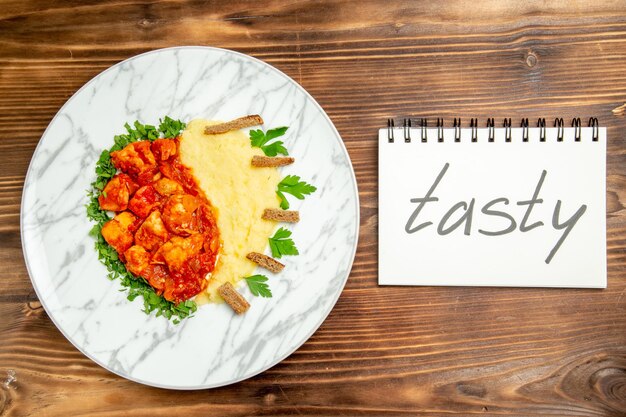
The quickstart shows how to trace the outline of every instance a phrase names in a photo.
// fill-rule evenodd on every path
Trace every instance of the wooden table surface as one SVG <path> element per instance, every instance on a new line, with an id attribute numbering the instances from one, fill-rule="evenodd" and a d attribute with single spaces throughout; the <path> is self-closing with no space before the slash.
<path id="1" fill-rule="evenodd" d="M 626 99 L 626 1 L 593 2 L 459 1 L 448 2 L 342 1 L 304 2 L 185 1 L 127 2 L 10 0 L 0 2 L 0 345 L 0 416 L 98 416 L 389 415 L 626 416 L 626 128 L 623 105 Z M 260 58 L 288 74 L 312 94 L 334 121 L 350 153 L 359 185 L 361 212 L 359 247 L 350 278 L 334 310 L 313 337 L 286 360 L 258 376 L 232 386 L 195 392 L 179 392 L 147 387 L 122 379 L 91 362 L 65 339 L 42 310 L 27 274 L 20 245 L 19 213 L 23 182 L 30 158 L 46 126 L 65 101 L 93 76 L 119 61 L 148 50 L 177 45 L 209 45 L 232 49 Z M 604 290 L 479 288 L 385 287 L 377 286 L 377 131 L 388 117 L 410 117 L 478 118 L 482 126 L 487 117 L 521 119 L 595 116 L 608 128 L 607 181 L 608 288 Z"/>

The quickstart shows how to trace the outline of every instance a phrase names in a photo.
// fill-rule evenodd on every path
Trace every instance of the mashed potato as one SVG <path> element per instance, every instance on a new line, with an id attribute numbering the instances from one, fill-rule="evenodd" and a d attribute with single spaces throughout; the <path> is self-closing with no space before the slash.
<path id="1" fill-rule="evenodd" d="M 204 135 L 204 126 L 219 123 L 205 120 L 192 120 L 182 134 L 180 153 L 181 162 L 192 169 L 200 187 L 216 210 L 222 248 L 205 294 L 200 294 L 195 298 L 198 303 L 220 300 L 217 289 L 220 285 L 228 281 L 234 284 L 242 278 L 252 274 L 257 265 L 245 258 L 249 252 L 265 252 L 268 245 L 268 239 L 273 233 L 276 223 L 261 219 L 264 208 L 279 208 L 279 200 L 276 194 L 277 185 L 280 180 L 278 168 L 255 168 L 251 166 L 251 160 L 254 155 L 264 155 L 260 149 L 251 147 L 249 136 L 241 131 L 235 131 L 217 135 Z"/>

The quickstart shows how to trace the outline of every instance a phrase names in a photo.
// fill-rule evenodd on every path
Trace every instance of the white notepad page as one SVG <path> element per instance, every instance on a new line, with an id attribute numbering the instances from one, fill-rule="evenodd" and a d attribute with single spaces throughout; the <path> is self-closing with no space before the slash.
<path id="1" fill-rule="evenodd" d="M 444 142 L 438 142 L 438 128 L 427 128 L 427 143 L 421 141 L 421 129 L 411 129 L 411 143 L 405 143 L 402 128 L 395 128 L 393 143 L 389 143 L 387 128 L 379 131 L 379 285 L 513 286 L 520 287 L 606 287 L 606 128 L 598 128 L 599 141 L 593 141 L 592 128 L 580 128 L 580 142 L 575 142 L 575 128 L 564 128 L 562 142 L 557 142 L 557 128 L 545 128 L 545 142 L 540 142 L 540 128 L 528 128 L 528 142 L 523 142 L 523 128 L 511 128 L 511 142 L 505 142 L 505 128 L 495 128 L 494 142 L 488 142 L 488 128 L 477 128 L 477 142 L 471 142 L 472 129 L 462 128 L 460 142 L 455 142 L 455 129 L 443 128 Z"/>

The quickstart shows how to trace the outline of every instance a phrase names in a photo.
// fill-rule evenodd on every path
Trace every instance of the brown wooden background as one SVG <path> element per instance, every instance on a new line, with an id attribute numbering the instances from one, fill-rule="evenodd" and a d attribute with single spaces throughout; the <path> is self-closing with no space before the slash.
<path id="1" fill-rule="evenodd" d="M 626 99 L 626 1 L 548 2 L 503 1 L 403 2 L 386 1 L 262 2 L 27 1 L 0 2 L 0 416 L 341 415 L 394 415 L 625 416 L 626 412 L 626 125 L 622 106 Z M 20 245 L 19 214 L 21 192 L 29 160 L 44 129 L 62 104 L 83 84 L 104 69 L 128 57 L 155 48 L 190 44 L 220 46 L 255 56 L 279 68 L 304 86 L 327 111 L 344 139 L 352 159 L 359 184 L 362 216 L 359 248 L 350 279 L 336 307 L 315 335 L 289 358 L 263 374 L 233 386 L 196 392 L 176 392 L 146 387 L 121 379 L 91 362 L 66 341 L 43 312 L 26 273 Z M 377 286 L 377 185 L 376 134 L 389 116 L 464 117 L 479 117 L 482 126 L 486 117 L 521 119 L 597 116 L 609 129 L 607 192 L 609 287 L 605 290 L 461 288 L 393 288 Z M 16 380 L 3 385 L 9 371 L 14 371 Z"/>

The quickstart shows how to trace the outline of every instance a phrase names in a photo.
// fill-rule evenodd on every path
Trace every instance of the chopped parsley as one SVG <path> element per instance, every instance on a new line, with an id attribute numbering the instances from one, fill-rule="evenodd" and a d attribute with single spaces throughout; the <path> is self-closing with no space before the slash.
<path id="1" fill-rule="evenodd" d="M 123 263 L 119 258 L 115 249 L 106 242 L 101 233 L 102 226 L 111 219 L 107 211 L 100 209 L 98 198 L 106 184 L 117 172 L 111 161 L 111 152 L 122 149 L 129 144 L 141 140 L 148 140 L 153 141 L 161 137 L 166 138 L 177 137 L 186 125 L 179 120 L 174 120 L 166 116 L 160 123 L 158 130 L 153 126 L 142 124 L 135 120 L 132 128 L 128 123 L 124 124 L 128 133 L 114 136 L 114 146 L 102 152 L 96 164 L 96 178 L 88 192 L 87 217 L 95 223 L 90 232 L 91 236 L 95 238 L 95 246 L 100 262 L 105 265 L 108 271 L 108 278 L 112 280 L 119 280 L 122 287 L 121 291 L 127 291 L 127 299 L 131 301 L 140 296 L 143 298 L 144 307 L 143 311 L 147 314 L 154 312 L 156 316 L 163 316 L 177 324 L 183 319 L 191 316 L 198 309 L 194 301 L 188 300 L 177 305 L 156 294 L 155 290 L 144 278 L 136 277 L 128 271 Z"/>
<path id="2" fill-rule="evenodd" d="M 268 298 L 272 298 L 272 293 L 269 287 L 266 283 L 269 279 L 263 275 L 252 275 L 254 276 L 245 277 L 246 282 L 250 290 L 253 295 Z"/>
<path id="3" fill-rule="evenodd" d="M 307 194 L 308 195 L 316 191 L 316 187 L 303 181 L 300 181 L 300 176 L 288 175 L 279 183 L 276 192 L 280 199 L 280 207 L 286 211 L 290 206 L 289 203 L 284 194 L 285 193 L 291 194 L 298 199 L 303 200 Z"/>
<path id="4" fill-rule="evenodd" d="M 288 155 L 288 152 L 282 141 L 278 141 L 268 144 L 267 143 L 271 140 L 284 135 L 288 128 L 289 127 L 281 127 L 269 130 L 265 133 L 261 130 L 250 130 L 249 135 L 250 133 L 251 146 L 260 148 L 265 154 L 267 156 L 273 157 L 279 154 Z"/>
<path id="5" fill-rule="evenodd" d="M 280 258 L 286 255 L 298 255 L 299 253 L 293 241 L 290 237 L 292 234 L 292 232 L 284 228 L 279 228 L 274 235 L 274 236 L 268 239 L 273 258 Z"/>
<path id="6" fill-rule="evenodd" d="M 175 120 L 169 117 L 170 116 L 165 116 L 164 119 L 160 120 L 159 131 L 163 134 L 165 138 L 172 138 L 177 136 L 185 129 L 186 125 L 185 123 L 179 120 Z"/>

